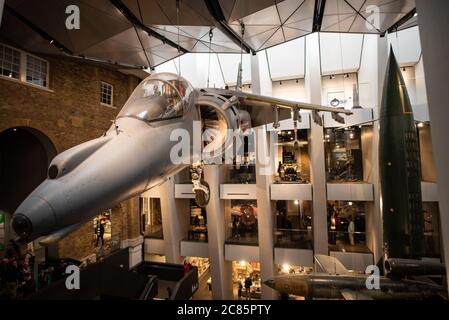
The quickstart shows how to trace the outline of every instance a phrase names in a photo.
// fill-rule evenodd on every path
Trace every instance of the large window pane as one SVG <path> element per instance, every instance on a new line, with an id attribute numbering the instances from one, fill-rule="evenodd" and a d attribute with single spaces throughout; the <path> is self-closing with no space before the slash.
<path id="1" fill-rule="evenodd" d="M 20 52 L 9 47 L 0 44 L 0 75 L 16 79 L 19 79 L 20 75 Z"/>

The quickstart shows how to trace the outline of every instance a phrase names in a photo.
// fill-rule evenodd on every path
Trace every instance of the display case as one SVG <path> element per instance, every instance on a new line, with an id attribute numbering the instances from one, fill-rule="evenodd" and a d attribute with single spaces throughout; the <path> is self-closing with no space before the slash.
<path id="1" fill-rule="evenodd" d="M 308 147 L 308 141 L 307 130 L 285 130 L 277 133 L 276 137 L 277 141 L 275 144 L 276 151 L 275 158 L 277 164 L 275 178 L 276 183 L 310 183 L 310 161 Z"/>
<path id="2" fill-rule="evenodd" d="M 363 181 L 363 165 L 361 139 L 361 128 L 357 127 L 346 127 L 343 129 L 325 129 L 324 134 L 325 147 L 326 165 L 326 176 L 328 182 L 354 182 Z"/>
<path id="3" fill-rule="evenodd" d="M 191 199 L 190 202 L 190 224 L 188 232 L 188 241 L 199 241 L 206 242 L 208 241 L 207 222 L 207 213 L 205 208 L 201 208 L 196 204 L 195 200 Z"/>
<path id="4" fill-rule="evenodd" d="M 257 245 L 258 243 L 258 231 L 257 200 L 227 200 L 225 203 L 227 231 L 226 243 L 244 244 Z"/>
<path id="5" fill-rule="evenodd" d="M 369 252 L 366 246 L 366 202 L 340 201 L 328 201 L 328 214 L 329 244 L 332 251 Z"/>
<path id="6" fill-rule="evenodd" d="M 158 239 L 163 239 L 162 217 L 161 206 L 160 198 L 153 198 L 141 197 L 140 200 L 141 222 L 141 231 L 146 237 Z"/>
<path id="7" fill-rule="evenodd" d="M 312 249 L 313 240 L 312 231 L 312 201 L 299 201 L 301 200 L 288 201 L 280 200 L 276 202 L 274 216 L 274 232 L 273 234 L 275 247 L 306 249 Z"/>

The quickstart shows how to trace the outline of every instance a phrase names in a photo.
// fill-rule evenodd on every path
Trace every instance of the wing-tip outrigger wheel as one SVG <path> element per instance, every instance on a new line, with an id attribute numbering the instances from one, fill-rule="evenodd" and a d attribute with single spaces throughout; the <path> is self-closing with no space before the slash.
<path id="1" fill-rule="evenodd" d="M 206 207 L 209 202 L 210 198 L 210 189 L 208 183 L 202 179 L 203 164 L 193 164 L 191 167 L 191 178 L 193 186 L 192 190 L 195 194 L 195 199 L 198 206 L 202 208 Z"/>

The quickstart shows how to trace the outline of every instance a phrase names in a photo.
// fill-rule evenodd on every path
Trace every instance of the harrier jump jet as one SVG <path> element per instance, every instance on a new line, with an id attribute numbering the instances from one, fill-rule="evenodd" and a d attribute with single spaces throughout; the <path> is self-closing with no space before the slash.
<path id="1" fill-rule="evenodd" d="M 203 162 L 195 160 L 195 153 L 212 152 L 216 155 L 221 155 L 230 142 L 225 138 L 227 129 L 244 131 L 250 128 L 272 123 L 276 126 L 279 121 L 290 118 L 292 113 L 299 119 L 299 110 L 310 110 L 315 115 L 314 119 L 320 119 L 319 112 L 331 112 L 337 120 L 344 121 L 340 114 L 350 115 L 352 111 L 284 100 L 236 91 L 216 89 L 194 89 L 186 79 L 175 74 L 162 73 L 149 76 L 136 88 L 106 133 L 102 136 L 74 147 L 56 156 L 49 166 L 47 179 L 32 192 L 17 209 L 12 219 L 12 226 L 21 241 L 30 241 L 46 235 L 40 242 L 44 244 L 59 240 L 102 211 L 130 198 L 138 195 L 162 183 L 169 177 L 191 165 L 193 189 L 199 205 L 204 206 L 208 203 L 210 189 L 202 177 Z M 213 129 L 206 142 L 202 142 L 198 151 L 191 148 L 190 154 L 183 154 L 181 163 L 173 163 L 170 157 L 171 152 L 178 141 L 169 138 L 175 129 L 184 129 L 195 139 L 202 136 L 205 130 Z M 194 121 L 201 122 L 200 129 L 195 131 Z"/>

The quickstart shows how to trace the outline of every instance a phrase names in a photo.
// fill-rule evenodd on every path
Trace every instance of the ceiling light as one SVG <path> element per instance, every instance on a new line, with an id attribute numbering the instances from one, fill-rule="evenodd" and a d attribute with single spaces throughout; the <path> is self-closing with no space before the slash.
<path id="1" fill-rule="evenodd" d="M 418 123 L 417 127 L 419 128 L 423 128 L 424 127 L 424 123 L 423 122 L 419 122 L 421 123 Z"/>
<path id="2" fill-rule="evenodd" d="M 299 200 L 295 200 L 294 203 L 295 205 L 299 205 Z"/>
<path id="3" fill-rule="evenodd" d="M 351 202 L 348 202 L 348 205 L 351 206 L 353 205 L 353 202 L 349 201 Z"/>

